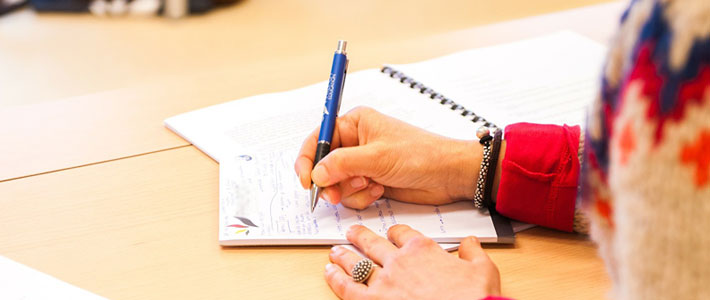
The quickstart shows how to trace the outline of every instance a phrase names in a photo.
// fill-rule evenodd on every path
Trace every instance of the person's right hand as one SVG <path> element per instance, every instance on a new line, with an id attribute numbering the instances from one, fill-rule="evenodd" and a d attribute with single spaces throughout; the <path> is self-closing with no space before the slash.
<path id="1" fill-rule="evenodd" d="M 318 127 L 306 138 L 295 163 L 295 169 L 304 188 L 310 188 L 311 179 L 317 186 L 326 187 L 321 195 L 326 200 L 334 204 L 341 202 L 348 207 L 359 209 L 365 208 L 382 196 L 400 201 L 423 204 L 444 204 L 473 197 L 482 155 L 482 147 L 478 142 L 457 140 L 444 137 L 426 131 L 380 113 L 370 108 L 358 107 L 337 119 L 331 147 L 332 151 L 313 168 L 313 164 L 319 131 Z"/>

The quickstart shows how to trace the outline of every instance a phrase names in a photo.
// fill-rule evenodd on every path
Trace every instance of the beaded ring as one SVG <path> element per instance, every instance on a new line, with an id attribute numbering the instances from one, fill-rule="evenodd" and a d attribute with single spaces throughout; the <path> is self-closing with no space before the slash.
<path id="1" fill-rule="evenodd" d="M 351 272 L 353 280 L 360 283 L 364 283 L 371 275 L 374 268 L 374 262 L 367 258 L 363 258 L 354 265 Z"/>

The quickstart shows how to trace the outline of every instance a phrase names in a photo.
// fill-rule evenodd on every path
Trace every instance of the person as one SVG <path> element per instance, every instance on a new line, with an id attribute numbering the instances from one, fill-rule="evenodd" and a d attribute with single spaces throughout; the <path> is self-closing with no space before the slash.
<path id="1" fill-rule="evenodd" d="M 596 241 L 612 282 L 611 296 L 615 299 L 710 299 L 710 235 L 706 231 L 710 226 L 710 1 L 635 0 L 623 14 L 619 31 L 612 41 L 598 95 L 592 106 L 585 134 L 578 127 L 520 123 L 506 127 L 493 183 L 492 199 L 498 212 L 512 218 L 566 231 L 586 230 L 579 209 L 589 217 L 591 237 Z M 473 199 L 484 148 L 476 141 L 454 140 L 429 133 L 368 108 L 357 108 L 340 117 L 337 123 L 331 153 L 314 167 L 313 161 L 318 129 L 307 138 L 294 165 L 304 189 L 312 182 L 325 187 L 324 200 L 354 208 L 364 208 L 382 196 L 406 202 L 437 205 Z M 345 248 L 334 246 L 325 273 L 326 281 L 339 298 L 349 299 L 496 299 L 500 294 L 499 272 L 474 236 L 462 240 L 457 257 L 448 254 L 427 237 L 404 224 L 389 228 L 386 239 L 361 226 L 351 227 L 346 237 L 377 264 L 366 283 L 354 282 L 349 273 L 360 257 Z"/>

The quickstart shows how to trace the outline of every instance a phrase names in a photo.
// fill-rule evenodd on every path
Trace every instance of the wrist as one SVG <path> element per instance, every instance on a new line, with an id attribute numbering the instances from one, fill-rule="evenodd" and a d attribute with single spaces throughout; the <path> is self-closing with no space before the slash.
<path id="1" fill-rule="evenodd" d="M 451 200 L 455 201 L 466 200 L 470 200 L 474 198 L 475 191 L 483 154 L 483 146 L 476 140 L 469 141 L 459 140 L 453 140 L 450 147 L 451 152 L 447 154 L 447 162 L 444 164 L 448 171 L 447 192 Z M 506 150 L 506 141 L 502 139 L 498 157 L 496 171 L 494 175 L 491 197 L 494 203 L 496 202 L 502 167 L 502 162 L 504 158 Z"/>
<path id="2" fill-rule="evenodd" d="M 474 198 L 475 191 L 483 153 L 483 148 L 478 141 L 452 140 L 450 147 L 450 151 L 446 156 L 446 160 L 444 165 L 448 173 L 446 187 L 449 197 L 452 201 L 469 200 Z"/>

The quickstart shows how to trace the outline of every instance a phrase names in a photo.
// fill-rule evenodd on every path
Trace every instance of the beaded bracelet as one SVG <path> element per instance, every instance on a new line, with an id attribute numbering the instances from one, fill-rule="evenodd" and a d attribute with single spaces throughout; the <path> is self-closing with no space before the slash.
<path id="1" fill-rule="evenodd" d="M 483 146 L 483 155 L 479 171 L 479 175 L 477 181 L 476 188 L 474 196 L 474 207 L 479 208 L 483 208 L 484 197 L 485 183 L 488 176 L 488 170 L 490 161 L 491 147 L 491 140 L 494 138 L 490 135 L 490 131 L 487 127 L 483 126 L 477 129 L 476 135 L 479 139 L 479 143 Z"/>

